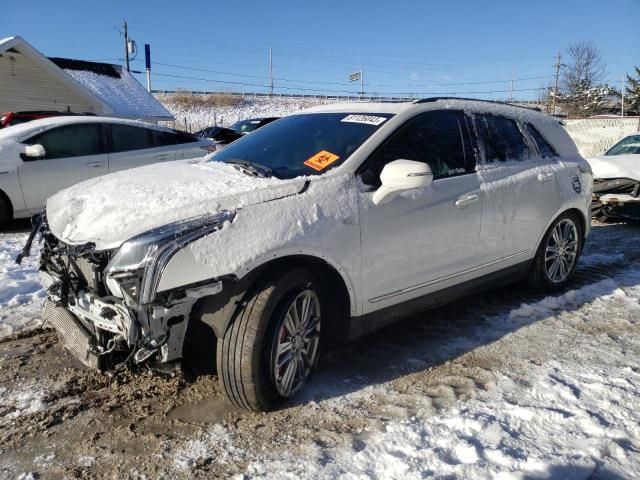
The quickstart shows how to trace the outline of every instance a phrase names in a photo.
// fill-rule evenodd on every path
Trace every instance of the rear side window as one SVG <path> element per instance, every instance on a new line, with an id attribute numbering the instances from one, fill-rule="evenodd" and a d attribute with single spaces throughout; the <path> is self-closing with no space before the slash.
<path id="1" fill-rule="evenodd" d="M 425 112 L 414 117 L 401 127 L 395 134 L 373 153 L 364 166 L 361 174 L 363 180 L 366 184 L 376 186 L 380 185 L 380 174 L 385 165 L 395 160 L 402 159 L 417 161 L 427 163 L 433 171 L 435 179 L 464 173 L 474 168 L 473 162 L 465 154 L 465 144 L 462 133 L 462 124 L 464 120 L 460 112 L 450 110 Z"/>
<path id="2" fill-rule="evenodd" d="M 526 143 L 525 139 L 514 120 L 501 116 L 489 114 L 473 114 L 475 129 L 480 146 L 484 151 L 486 163 L 499 162 L 504 162 L 508 160 L 525 160 L 529 158 L 530 154 L 530 149 Z"/>
<path id="3" fill-rule="evenodd" d="M 546 140 L 538 130 L 532 125 L 528 123 L 524 124 L 525 129 L 535 143 L 542 158 L 548 158 L 553 157 L 558 155 L 553 148 Z"/>
<path id="4" fill-rule="evenodd" d="M 128 125 L 110 124 L 111 134 L 111 152 L 119 152 L 153 148 L 155 147 L 150 129 Z"/>
<path id="5" fill-rule="evenodd" d="M 105 153 L 101 124 L 72 124 L 51 129 L 37 135 L 24 142 L 31 145 L 36 144 L 41 144 L 45 150 L 45 159 L 52 159 L 96 155 Z"/>
<path id="6" fill-rule="evenodd" d="M 196 137 L 189 134 L 185 134 L 177 132 L 171 132 L 155 130 L 150 130 L 153 138 L 154 146 L 158 147 L 175 145 L 189 143 L 197 142 L 199 139 Z"/>

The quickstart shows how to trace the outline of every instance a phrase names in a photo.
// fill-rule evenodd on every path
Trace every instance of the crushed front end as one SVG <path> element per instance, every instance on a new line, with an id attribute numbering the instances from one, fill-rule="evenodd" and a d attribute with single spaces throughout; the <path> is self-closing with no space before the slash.
<path id="1" fill-rule="evenodd" d="M 227 220 L 232 220 L 233 216 L 225 213 L 214 217 L 194 219 L 165 226 L 132 238 L 116 249 L 97 251 L 92 243 L 72 246 L 60 240 L 50 230 L 44 214 L 35 225 L 30 240 L 39 232 L 42 244 L 40 261 L 41 279 L 48 293 L 43 310 L 43 319 L 55 328 L 67 348 L 88 367 L 105 370 L 127 362 L 165 364 L 180 359 L 190 313 L 193 306 L 200 297 L 218 294 L 222 289 L 222 282 L 217 279 L 157 293 L 159 279 L 166 264 L 177 251 L 192 241 L 216 230 Z M 29 241 L 25 249 L 28 255 Z"/>
<path id="2" fill-rule="evenodd" d="M 628 178 L 613 178 L 609 179 L 595 179 L 592 203 L 592 214 L 597 218 L 603 219 L 608 218 L 619 218 L 636 220 L 640 220 L 640 180 Z"/>

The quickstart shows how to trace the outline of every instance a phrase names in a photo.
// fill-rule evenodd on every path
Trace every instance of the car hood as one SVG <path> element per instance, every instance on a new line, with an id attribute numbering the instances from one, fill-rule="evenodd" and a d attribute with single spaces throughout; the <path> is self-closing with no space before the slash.
<path id="1" fill-rule="evenodd" d="M 156 164 L 115 173 L 83 182 L 61 191 L 48 199 L 46 206 L 47 221 L 52 232 L 59 239 L 70 244 L 94 243 L 97 250 L 116 248 L 129 238 L 154 228 L 174 222 L 227 209 L 236 209 L 296 194 L 303 188 L 306 179 L 281 180 L 273 178 L 258 178 L 244 174 L 231 165 L 215 162 L 187 160 Z"/>
<path id="2" fill-rule="evenodd" d="M 597 156 L 586 159 L 592 167 L 594 178 L 598 179 L 625 178 L 640 180 L 640 155 L 636 154 L 626 154 L 628 155 Z"/>

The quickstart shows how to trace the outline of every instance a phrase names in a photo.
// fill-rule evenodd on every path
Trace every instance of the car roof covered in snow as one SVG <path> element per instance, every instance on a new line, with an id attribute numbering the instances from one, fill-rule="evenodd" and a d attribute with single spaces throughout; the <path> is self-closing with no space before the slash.
<path id="1" fill-rule="evenodd" d="M 391 102 L 354 102 L 350 103 L 338 103 L 315 106 L 295 113 L 341 113 L 345 112 L 360 113 L 387 113 L 396 114 L 406 110 L 413 105 L 413 103 L 407 102 L 399 102 L 395 103 Z"/>
<path id="2" fill-rule="evenodd" d="M 5 139 L 21 139 L 38 131 L 48 129 L 57 126 L 87 123 L 112 123 L 123 124 L 154 129 L 169 132 L 174 131 L 169 128 L 146 122 L 112 117 L 108 117 L 89 115 L 80 115 L 76 116 L 58 116 L 39 119 L 5 128 L 0 130 L 0 140 Z"/>

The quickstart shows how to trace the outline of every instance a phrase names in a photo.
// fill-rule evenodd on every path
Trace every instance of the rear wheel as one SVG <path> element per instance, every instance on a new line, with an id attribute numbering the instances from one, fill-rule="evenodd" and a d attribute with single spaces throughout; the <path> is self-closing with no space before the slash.
<path id="1" fill-rule="evenodd" d="M 567 284 L 577 265 L 578 259 L 582 249 L 583 235 L 580 221 L 576 214 L 569 212 L 560 216 L 549 228 L 542 241 L 530 270 L 528 278 L 530 284 L 537 288 L 545 290 L 553 290 L 562 287 Z"/>
<path id="2" fill-rule="evenodd" d="M 240 407 L 257 411 L 270 410 L 284 399 L 292 397 L 301 390 L 317 363 L 320 345 L 321 303 L 318 283 L 311 274 L 302 270 L 294 270 L 266 282 L 249 294 L 236 313 L 224 336 L 218 339 L 217 354 L 217 367 L 221 384 L 230 401 Z"/>

